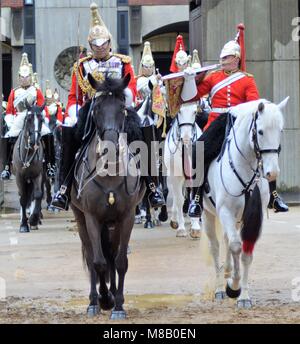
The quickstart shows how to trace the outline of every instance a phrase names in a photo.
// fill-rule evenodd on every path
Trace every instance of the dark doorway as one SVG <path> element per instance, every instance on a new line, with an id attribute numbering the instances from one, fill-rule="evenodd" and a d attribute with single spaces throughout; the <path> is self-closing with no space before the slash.
<path id="1" fill-rule="evenodd" d="M 164 76 L 171 73 L 170 71 L 171 61 L 172 63 L 173 52 L 155 52 L 154 51 L 153 56 L 155 63 L 156 68 L 158 68 L 161 75 Z"/>
<path id="2" fill-rule="evenodd" d="M 12 87 L 12 55 L 10 54 L 3 54 L 2 57 L 3 61 L 2 59 L 3 65 L 2 64 L 3 80 L 3 91 L 4 99 L 7 101 L 9 95 Z"/>

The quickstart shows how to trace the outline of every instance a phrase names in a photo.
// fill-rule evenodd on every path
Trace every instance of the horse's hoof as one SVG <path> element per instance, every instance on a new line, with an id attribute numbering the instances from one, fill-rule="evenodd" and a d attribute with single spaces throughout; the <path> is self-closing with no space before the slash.
<path id="1" fill-rule="evenodd" d="M 31 225 L 30 228 L 32 230 L 38 230 L 38 225 Z"/>
<path id="2" fill-rule="evenodd" d="M 201 237 L 201 230 L 199 230 L 191 229 L 190 232 L 190 237 L 193 239 L 200 239 Z"/>
<path id="3" fill-rule="evenodd" d="M 27 225 L 21 225 L 19 231 L 21 233 L 29 233 L 30 231 L 29 226 Z"/>
<path id="4" fill-rule="evenodd" d="M 151 221 L 146 221 L 144 225 L 144 228 L 149 229 L 153 229 L 154 227 L 153 222 Z"/>
<path id="5" fill-rule="evenodd" d="M 105 311 L 113 309 L 115 305 L 115 299 L 112 293 L 109 291 L 107 295 L 104 297 L 101 295 L 99 296 L 99 300 L 100 308 Z"/>
<path id="6" fill-rule="evenodd" d="M 238 300 L 237 303 L 237 307 L 241 309 L 248 309 L 252 308 L 253 305 L 251 300 L 249 299 L 246 299 L 242 300 Z"/>
<path id="7" fill-rule="evenodd" d="M 48 207 L 47 205 L 47 211 L 50 213 L 54 213 L 55 212 L 55 208 L 53 206 L 49 205 Z"/>
<path id="8" fill-rule="evenodd" d="M 87 312 L 87 316 L 89 317 L 93 317 L 97 316 L 100 312 L 100 308 L 99 305 L 90 305 L 89 307 L 88 305 Z"/>
<path id="9" fill-rule="evenodd" d="M 157 227 L 161 226 L 161 224 L 160 220 L 156 219 L 153 221 L 155 227 L 156 225 Z"/>
<path id="10" fill-rule="evenodd" d="M 227 282 L 226 289 L 226 293 L 229 298 L 231 298 L 235 299 L 239 297 L 241 293 L 241 288 L 237 290 L 235 290 L 231 289 L 229 285 L 228 284 Z"/>
<path id="11" fill-rule="evenodd" d="M 166 222 L 168 219 L 168 213 L 166 212 L 161 212 L 158 217 L 158 219 L 162 222 Z"/>
<path id="12" fill-rule="evenodd" d="M 187 237 L 187 231 L 184 229 L 178 229 L 176 235 L 176 237 Z"/>
<path id="13" fill-rule="evenodd" d="M 215 300 L 220 301 L 224 300 L 226 297 L 226 293 L 223 291 L 219 291 L 215 293 Z"/>
<path id="14" fill-rule="evenodd" d="M 126 319 L 126 312 L 124 310 L 120 311 L 117 311 L 113 310 L 111 314 L 110 320 L 122 320 Z"/>
<path id="15" fill-rule="evenodd" d="M 178 222 L 174 221 L 171 220 L 170 225 L 172 229 L 176 230 L 180 227 L 179 226 Z"/>
<path id="16" fill-rule="evenodd" d="M 135 219 L 134 223 L 137 224 L 141 224 L 142 223 L 142 219 L 141 216 L 136 216 Z"/>

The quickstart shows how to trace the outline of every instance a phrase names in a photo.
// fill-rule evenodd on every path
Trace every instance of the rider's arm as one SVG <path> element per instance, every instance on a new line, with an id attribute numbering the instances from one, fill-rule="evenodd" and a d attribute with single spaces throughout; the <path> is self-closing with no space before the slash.
<path id="1" fill-rule="evenodd" d="M 259 93 L 254 77 L 250 76 L 249 76 L 244 80 L 247 82 L 246 85 L 245 94 L 246 102 L 252 101 L 260 99 Z"/>
<path id="2" fill-rule="evenodd" d="M 40 89 L 37 89 L 37 105 L 40 106 L 44 105 L 45 101 L 44 97 Z M 47 105 L 44 110 L 45 112 L 45 119 L 46 117 L 49 121 L 50 118 L 49 113 Z"/>
<path id="3" fill-rule="evenodd" d="M 78 103 L 78 110 L 80 109 L 83 104 L 83 94 L 81 89 L 79 85 L 76 80 L 77 80 L 76 74 L 77 73 L 73 72 L 72 77 L 72 83 L 70 92 L 68 97 L 68 101 L 66 111 L 66 117 L 70 117 L 74 123 L 75 125 L 77 116 L 76 111 L 77 98 L 76 95 L 76 85 L 78 88 L 77 87 Z"/>
<path id="4" fill-rule="evenodd" d="M 132 67 L 130 63 L 124 63 L 123 75 L 124 77 L 128 74 L 130 74 L 131 78 L 129 84 L 128 83 L 128 88 L 132 95 L 132 101 L 134 102 L 137 94 L 136 81 Z M 128 93 L 128 90 L 127 91 Z"/>
<path id="5" fill-rule="evenodd" d="M 6 116 L 9 115 L 15 115 L 16 113 L 13 103 L 14 101 L 14 90 L 12 89 L 9 96 L 6 110 Z"/>

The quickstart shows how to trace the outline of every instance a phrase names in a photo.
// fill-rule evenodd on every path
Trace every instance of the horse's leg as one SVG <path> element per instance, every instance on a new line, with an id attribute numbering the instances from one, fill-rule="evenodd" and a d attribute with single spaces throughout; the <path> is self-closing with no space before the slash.
<path id="1" fill-rule="evenodd" d="M 34 204 L 34 208 L 29 219 L 29 224 L 30 222 L 31 229 L 36 230 L 38 229 L 41 213 L 41 206 L 43 193 L 42 192 L 42 172 L 39 176 L 32 181 L 33 185 L 33 191 L 32 189 L 33 194 Z"/>
<path id="2" fill-rule="evenodd" d="M 229 246 L 229 242 L 228 237 L 226 233 L 224 233 L 225 252 L 225 256 L 224 271 L 224 275 L 225 279 L 229 278 L 231 277 L 232 269 L 232 259 L 231 252 Z"/>
<path id="3" fill-rule="evenodd" d="M 102 238 L 104 227 L 97 219 L 93 214 L 87 213 L 85 215 L 87 232 L 92 248 L 92 253 L 93 257 L 92 260 L 92 264 L 98 276 L 100 283 L 100 301 L 101 305 L 105 308 L 106 298 L 107 293 L 108 295 L 108 290 L 106 284 L 106 278 L 108 271 L 109 266 L 107 260 L 105 259 L 102 247 L 103 239 L 107 238 Z M 110 243 L 106 239 L 104 246 L 106 246 Z"/>
<path id="4" fill-rule="evenodd" d="M 101 237 L 102 233 L 103 225 L 99 223 L 99 222 L 95 217 L 95 216 L 89 213 L 86 213 L 85 215 L 87 232 L 92 246 L 93 254 L 93 264 L 95 269 L 99 276 L 100 278 L 100 273 L 102 272 L 106 272 L 107 270 L 107 263 L 105 258 L 103 254 L 102 245 L 102 241 Z"/>
<path id="5" fill-rule="evenodd" d="M 83 259 L 85 259 L 89 272 L 90 276 L 90 291 L 89 298 L 90 302 L 87 311 L 87 316 L 92 317 L 98 315 L 100 311 L 98 300 L 97 284 L 98 278 L 96 271 L 93 264 L 93 251 L 92 247 L 87 231 L 85 220 L 84 213 L 80 211 L 80 210 L 73 206 L 72 208 L 79 231 L 79 235 L 82 243 L 82 247 Z"/>
<path id="6" fill-rule="evenodd" d="M 172 198 L 172 207 L 170 224 L 171 228 L 177 230 L 178 228 L 177 210 L 177 209 L 175 201 L 176 194 L 175 196 L 174 187 L 175 179 L 171 174 L 169 177 L 169 183 L 168 181 L 169 188 L 171 192 Z"/>
<path id="7" fill-rule="evenodd" d="M 238 232 L 236 228 L 236 222 L 231 210 L 227 209 L 226 207 L 222 207 L 219 211 L 219 215 L 220 221 L 226 234 L 228 238 L 229 249 L 232 255 L 233 259 L 233 270 L 232 277 L 227 280 L 227 286 L 226 291 L 227 295 L 231 298 L 238 298 L 241 292 L 240 283 L 240 257 L 242 249 L 241 239 Z"/>
<path id="8" fill-rule="evenodd" d="M 18 188 L 20 199 L 21 212 L 20 213 L 21 217 L 19 233 L 26 233 L 30 232 L 29 225 L 28 227 L 27 208 L 27 204 L 28 202 L 27 197 L 28 199 L 27 187 L 26 183 L 22 183 L 22 182 L 18 176 L 17 174 L 16 179 L 16 181 Z"/>
<path id="9" fill-rule="evenodd" d="M 50 179 L 46 177 L 45 180 L 46 195 L 47 209 L 48 210 L 52 210 L 50 205 L 51 205 L 52 198 L 51 191 L 51 186 L 52 188 L 51 184 Z"/>
<path id="10" fill-rule="evenodd" d="M 118 275 L 118 286 L 115 297 L 115 306 L 112 312 L 111 317 L 112 320 L 122 319 L 126 318 L 126 313 L 123 308 L 124 300 L 124 286 L 125 276 L 128 269 L 128 265 L 127 250 L 130 237 L 134 222 L 134 217 L 132 213 L 126 218 L 122 222 L 118 224 L 117 230 L 121 233 L 119 246 L 117 247 L 118 240 L 114 240 L 114 248 L 118 250 L 115 260 L 115 264 Z"/>
<path id="11" fill-rule="evenodd" d="M 253 258 L 253 254 L 242 252 L 241 259 L 243 269 L 241 286 L 242 288 L 241 294 L 238 299 L 237 304 L 239 308 L 250 308 L 252 307 L 252 303 L 251 299 L 249 295 L 249 288 L 248 281 L 249 271 Z"/>
<path id="12" fill-rule="evenodd" d="M 224 280 L 222 272 L 222 267 L 220 266 L 219 251 L 219 242 L 216 234 L 215 221 L 215 216 L 210 213 L 206 210 L 204 210 L 203 215 L 203 225 L 208 238 L 209 242 L 210 251 L 214 261 L 216 275 L 215 298 L 216 300 L 220 300 L 224 299 L 226 295 L 224 285 Z"/>
<path id="13" fill-rule="evenodd" d="M 163 189 L 163 193 L 166 203 L 167 204 L 162 207 L 161 208 L 160 213 L 158 217 L 158 219 L 162 222 L 166 222 L 168 219 L 167 201 L 167 199 L 169 191 L 167 185 L 167 178 L 168 177 L 160 175 L 161 183 Z"/>
<path id="14" fill-rule="evenodd" d="M 155 228 L 154 227 L 153 221 L 152 220 L 151 209 L 148 199 L 148 195 L 150 195 L 146 192 L 145 196 L 146 198 L 146 203 L 145 201 L 146 207 L 146 221 L 144 225 L 144 228 L 151 229 Z"/>
<path id="15" fill-rule="evenodd" d="M 185 228 L 185 220 L 183 214 L 183 210 L 182 210 L 184 199 L 182 192 L 183 189 L 184 179 L 183 177 L 174 177 L 173 191 L 174 193 L 173 197 L 174 197 L 173 201 L 175 201 L 175 205 L 177 212 L 178 223 L 178 227 L 176 235 L 176 237 L 185 237 L 187 236 L 187 232 Z"/>
<path id="16" fill-rule="evenodd" d="M 105 310 L 109 310 L 113 308 L 115 304 L 115 298 L 113 293 L 108 289 L 107 284 L 109 282 L 110 278 L 111 267 L 114 262 L 114 258 L 112 252 L 112 244 L 110 238 L 110 231 L 114 231 L 114 228 L 108 228 L 107 226 L 103 226 L 101 237 L 103 253 L 107 263 L 107 267 L 106 271 L 102 271 L 99 275 L 100 286 L 99 291 L 100 296 L 99 301 L 101 309 Z"/>

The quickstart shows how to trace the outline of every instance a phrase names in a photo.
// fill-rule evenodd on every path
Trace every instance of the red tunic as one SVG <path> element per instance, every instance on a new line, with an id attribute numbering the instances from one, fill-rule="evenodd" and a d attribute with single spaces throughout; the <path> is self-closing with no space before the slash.
<path id="1" fill-rule="evenodd" d="M 212 108 L 227 108 L 241 104 L 247 102 L 260 99 L 259 93 L 253 76 L 249 74 L 245 73 L 245 77 L 232 83 L 232 84 L 226 86 L 218 91 L 211 100 L 211 104 Z M 213 72 L 206 76 L 204 80 L 197 86 L 198 92 L 197 96 L 194 99 L 197 100 L 211 92 L 212 88 L 220 82 L 224 80 L 229 77 L 223 70 Z M 209 115 L 208 123 L 204 129 L 207 129 L 208 127 L 221 113 L 211 112 Z"/>
<path id="2" fill-rule="evenodd" d="M 15 91 L 16 90 L 12 89 L 9 96 L 7 105 L 6 114 L 7 115 L 16 115 L 17 113 L 17 111 L 13 104 L 15 99 Z M 40 106 L 44 105 L 45 101 L 44 97 L 40 89 L 36 89 L 37 93 L 37 99 L 36 103 L 39 107 Z M 46 116 L 49 120 L 49 117 L 50 119 L 47 107 L 45 107 Z"/>
<path id="3" fill-rule="evenodd" d="M 136 86 L 136 81 L 132 67 L 130 63 L 127 63 L 123 62 L 123 66 L 122 73 L 124 78 L 127 74 L 131 74 L 131 78 L 128 87 L 131 91 L 133 95 L 133 101 L 134 101 L 137 93 Z M 76 105 L 76 78 L 77 76 L 75 72 L 73 72 L 72 77 L 72 83 L 70 92 L 68 97 L 68 101 L 65 115 L 67 118 L 69 109 L 72 105 Z M 86 93 L 85 95 L 78 83 L 78 104 L 81 108 L 83 106 L 86 99 L 85 100 Z M 84 65 L 84 61 L 80 63 L 79 68 L 79 72 L 82 76 L 83 74 L 84 68 L 83 63 Z"/>

